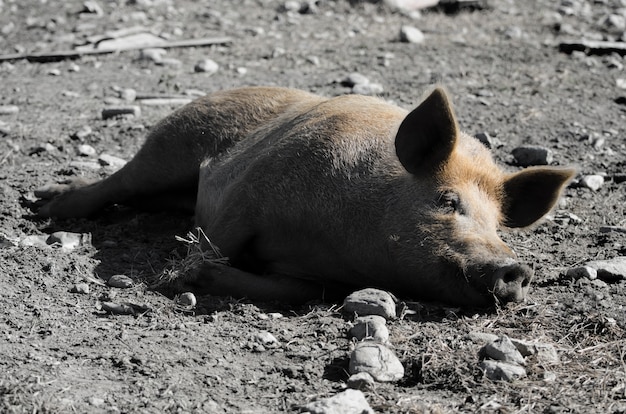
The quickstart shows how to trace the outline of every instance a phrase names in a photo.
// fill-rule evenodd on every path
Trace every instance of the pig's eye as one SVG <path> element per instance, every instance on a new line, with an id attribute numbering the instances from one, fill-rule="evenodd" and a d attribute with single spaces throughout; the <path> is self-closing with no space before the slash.
<path id="1" fill-rule="evenodd" d="M 458 194 L 452 191 L 446 191 L 440 195 L 438 202 L 439 206 L 443 211 L 444 213 L 451 214 L 456 212 L 460 212 L 460 199 Z"/>

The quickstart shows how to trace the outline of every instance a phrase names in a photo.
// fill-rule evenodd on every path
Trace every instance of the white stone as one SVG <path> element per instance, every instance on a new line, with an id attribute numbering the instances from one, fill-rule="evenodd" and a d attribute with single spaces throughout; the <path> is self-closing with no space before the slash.
<path id="1" fill-rule="evenodd" d="M 402 364 L 396 356 L 390 349 L 383 345 L 372 341 L 366 341 L 358 343 L 350 358 L 349 369 L 349 374 L 354 374 L 362 372 L 366 372 L 372 376 L 377 382 L 391 382 L 400 380 L 404 375 L 404 368 Z"/>
<path id="2" fill-rule="evenodd" d="M 600 189 L 604 183 L 604 177 L 600 175 L 592 174 L 594 175 L 587 175 L 583 177 L 580 181 L 581 185 L 594 191 L 596 191 Z"/>
<path id="3" fill-rule="evenodd" d="M 369 390 L 375 388 L 375 382 L 373 377 L 369 373 L 365 372 L 359 372 L 361 373 L 354 374 L 349 377 L 347 381 L 347 386 L 350 388 L 360 390 Z"/>
<path id="4" fill-rule="evenodd" d="M 134 283 L 132 279 L 125 275 L 119 274 L 118 275 L 114 275 L 109 278 L 107 282 L 108 285 L 112 287 L 121 288 L 125 289 L 128 288 L 132 287 Z"/>
<path id="5" fill-rule="evenodd" d="M 480 362 L 479 366 L 488 378 L 494 381 L 505 380 L 503 381 L 511 382 L 517 379 L 526 377 L 526 370 L 519 365 L 507 363 L 502 361 L 485 360 Z"/>
<path id="6" fill-rule="evenodd" d="M 304 407 L 305 411 L 311 414 L 374 414 L 374 412 L 365 398 L 364 394 L 360 390 L 348 389 L 339 393 L 332 397 L 313 402 L 308 404 Z"/>
<path id="7" fill-rule="evenodd" d="M 626 256 L 619 256 L 612 259 L 606 260 L 589 261 L 586 265 L 596 270 L 598 278 L 608 281 L 626 280 Z"/>
<path id="8" fill-rule="evenodd" d="M 571 268 L 566 272 L 566 276 L 573 279 L 577 279 L 586 278 L 592 280 L 597 278 L 597 270 L 589 266 L 579 266 L 581 267 Z"/>
<path id="9" fill-rule="evenodd" d="M 387 292 L 378 289 L 369 288 L 357 291 L 348 296 L 344 301 L 344 310 L 349 313 L 355 313 L 360 316 L 369 315 L 379 315 L 387 319 L 394 319 L 396 316 L 396 306 L 393 297 Z"/>
<path id="10" fill-rule="evenodd" d="M 196 63 L 194 67 L 194 71 L 200 73 L 205 73 L 211 75 L 215 73 L 219 70 L 219 66 L 216 62 L 211 59 L 206 58 Z"/>
<path id="11" fill-rule="evenodd" d="M 481 351 L 485 355 L 493 359 L 510 363 L 521 365 L 525 365 L 525 361 L 524 358 L 512 342 L 510 338 L 506 336 L 501 336 L 496 340 L 485 345 Z"/>
<path id="12" fill-rule="evenodd" d="M 419 44 L 424 42 L 425 38 L 424 33 L 420 30 L 412 26 L 405 25 L 401 27 L 400 34 L 400 40 L 404 42 Z"/>
<path id="13" fill-rule="evenodd" d="M 357 318 L 354 325 L 349 332 L 350 336 L 356 338 L 357 340 L 372 339 L 382 343 L 388 342 L 389 338 L 389 332 L 386 326 L 386 321 L 384 317 L 377 315 L 368 315 Z"/>
<path id="14" fill-rule="evenodd" d="M 544 147 L 533 145 L 526 146 L 521 146 L 513 149 L 512 154 L 518 165 L 525 167 L 535 165 L 547 165 L 551 163 L 553 159 L 553 155 L 551 150 Z"/>

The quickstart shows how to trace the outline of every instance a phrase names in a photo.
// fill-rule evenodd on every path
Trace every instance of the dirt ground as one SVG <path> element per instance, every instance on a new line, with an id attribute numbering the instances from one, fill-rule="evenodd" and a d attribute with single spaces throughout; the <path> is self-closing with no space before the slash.
<path id="1" fill-rule="evenodd" d="M 469 133 L 487 132 L 501 143 L 492 152 L 506 170 L 516 170 L 510 151 L 520 144 L 538 144 L 554 150 L 554 165 L 576 165 L 582 174 L 605 174 L 605 184 L 597 191 L 571 185 L 554 215 L 532 230 L 510 232 L 502 236 L 536 272 L 534 287 L 526 303 L 493 310 L 454 309 L 402 299 L 413 313 L 389 323 L 393 346 L 407 372 L 399 383 L 379 384 L 365 395 L 374 411 L 384 413 L 495 412 L 626 413 L 626 283 L 569 279 L 564 271 L 587 261 L 626 255 L 625 233 L 600 233 L 600 226 L 626 226 L 626 140 L 626 90 L 618 87 L 626 62 L 619 54 L 593 55 L 560 53 L 558 43 L 573 39 L 626 40 L 618 20 L 605 17 L 624 15 L 624 0 L 491 1 L 486 9 L 451 12 L 429 10 L 416 17 L 377 3 L 322 0 L 302 3 L 302 10 L 285 10 L 285 2 L 264 0 L 210 1 L 129 0 L 89 2 L 41 0 L 0 0 L 0 53 L 66 51 L 96 34 L 139 26 L 170 40 L 230 36 L 231 44 L 168 49 L 164 65 L 141 58 L 138 50 L 41 63 L 21 59 L 0 63 L 0 105 L 18 106 L 0 117 L 0 373 L 0 413 L 102 412 L 106 413 L 217 412 L 297 412 L 309 401 L 333 395 L 345 387 L 351 342 L 346 335 L 350 320 L 341 314 L 338 304 L 315 304 L 299 307 L 204 296 L 193 313 L 177 309 L 172 299 L 147 288 L 145 283 L 186 252 L 186 244 L 175 239 L 192 229 L 192 217 L 113 208 L 94 220 L 42 220 L 33 213 L 34 188 L 72 176 L 99 177 L 109 174 L 112 167 L 98 167 L 97 159 L 102 153 L 129 160 L 141 145 L 147 131 L 176 105 L 143 105 L 139 116 L 102 119 L 101 109 L 119 99 L 119 89 L 133 88 L 139 95 L 181 96 L 245 85 L 274 85 L 296 87 L 330 96 L 351 92 L 338 81 L 354 71 L 383 86 L 382 98 L 411 109 L 433 82 L 445 85 L 453 96 L 461 127 Z M 560 362 L 549 364 L 528 358 L 528 377 L 511 383 L 489 381 L 478 368 L 480 344 L 469 337 L 474 331 L 555 345 Z M 58 231 L 89 234 L 76 249 L 25 246 L 24 238 Z M 131 315 L 110 315 L 100 309 L 103 300 L 144 304 L 149 311 Z M 426 36 L 421 45 L 398 41 L 402 25 L 417 26 Z M 131 289 L 110 288 L 102 282 L 115 274 L 126 274 L 136 282 Z M 263 351 L 254 342 L 260 331 L 270 331 L 281 344 Z M 217 73 L 194 73 L 194 64 L 207 57 L 220 64 Z M 89 294 L 70 293 L 72 285 L 88 282 Z M 80 155 L 77 148 L 84 143 L 94 148 L 96 155 Z"/>

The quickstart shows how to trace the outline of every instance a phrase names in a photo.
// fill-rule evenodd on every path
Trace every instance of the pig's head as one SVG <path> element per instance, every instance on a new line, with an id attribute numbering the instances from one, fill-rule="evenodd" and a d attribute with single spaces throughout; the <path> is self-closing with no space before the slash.
<path id="1" fill-rule="evenodd" d="M 534 272 L 529 266 L 519 263 L 514 252 L 498 236 L 498 229 L 527 227 L 535 223 L 553 208 L 565 186 L 575 173 L 572 169 L 545 167 L 530 168 L 514 173 L 506 173 L 496 166 L 488 150 L 477 140 L 460 132 L 451 106 L 443 90 L 437 89 L 401 122 L 395 139 L 396 153 L 402 167 L 399 177 L 399 193 L 388 204 L 389 242 L 390 255 L 399 270 L 398 285 L 423 297 L 439 298 L 449 303 L 481 306 L 496 302 L 501 303 L 524 300 Z"/>

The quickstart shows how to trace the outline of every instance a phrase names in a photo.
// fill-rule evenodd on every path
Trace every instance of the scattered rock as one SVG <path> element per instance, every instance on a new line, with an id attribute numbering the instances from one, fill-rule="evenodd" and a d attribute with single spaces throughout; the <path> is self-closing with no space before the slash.
<path id="1" fill-rule="evenodd" d="M 141 116 L 141 107 L 134 105 L 130 106 L 108 107 L 102 110 L 101 115 L 104 120 L 123 115 L 131 115 L 137 117 Z"/>
<path id="2" fill-rule="evenodd" d="M 88 136 L 92 134 L 92 128 L 86 125 L 80 128 L 77 132 L 73 133 L 70 137 L 77 140 L 81 141 L 81 142 L 85 140 Z"/>
<path id="3" fill-rule="evenodd" d="M 419 44 L 424 42 L 425 36 L 423 32 L 415 27 L 405 25 L 401 27 L 400 34 L 400 40 L 403 42 Z"/>
<path id="4" fill-rule="evenodd" d="M 77 283 L 70 288 L 70 293 L 89 294 L 90 292 L 90 288 L 88 284 L 86 283 Z"/>
<path id="5" fill-rule="evenodd" d="M 150 61 L 154 63 L 159 63 L 163 60 L 163 56 L 168 52 L 162 48 L 149 48 L 141 50 L 140 55 L 140 59 Z"/>
<path id="6" fill-rule="evenodd" d="M 521 366 L 501 361 L 488 360 L 484 360 L 480 362 L 479 366 L 490 380 L 497 381 L 503 380 L 504 381 L 511 382 L 517 379 L 526 377 L 526 370 Z"/>
<path id="7" fill-rule="evenodd" d="M 573 279 L 579 279 L 584 278 L 588 279 L 593 280 L 597 278 L 598 274 L 597 270 L 589 266 L 579 266 L 581 267 L 572 268 L 567 271 L 566 274 L 567 277 Z"/>
<path id="8" fill-rule="evenodd" d="M 255 341 L 260 344 L 267 348 L 276 348 L 280 346 L 280 343 L 276 337 L 267 331 L 261 331 L 255 335 Z"/>
<path id="9" fill-rule="evenodd" d="M 385 90 L 382 85 L 378 83 L 368 83 L 366 84 L 357 84 L 353 86 L 352 91 L 353 94 L 366 95 L 376 95 L 381 93 Z"/>
<path id="10" fill-rule="evenodd" d="M 107 282 L 108 285 L 112 287 L 126 289 L 126 288 L 130 288 L 132 287 L 134 283 L 132 279 L 125 275 L 120 274 L 111 276 Z"/>
<path id="11" fill-rule="evenodd" d="M 177 296 L 176 300 L 176 304 L 181 307 L 188 309 L 192 309 L 196 306 L 197 302 L 196 298 L 194 294 L 190 292 L 185 292 Z"/>
<path id="12" fill-rule="evenodd" d="M 526 356 L 536 355 L 538 360 L 545 363 L 555 364 L 559 362 L 558 354 L 555 347 L 551 344 L 536 342 L 531 342 L 523 340 L 511 338 L 511 341 L 520 353 L 521 355 Z"/>
<path id="13" fill-rule="evenodd" d="M 497 335 L 488 333 L 480 332 L 470 332 L 468 335 L 469 339 L 476 343 L 485 343 L 483 344 L 490 343 L 495 341 L 499 338 Z"/>
<path id="14" fill-rule="evenodd" d="M 365 398 L 364 394 L 360 390 L 348 389 L 340 393 L 339 393 L 332 397 L 310 403 L 304 406 L 304 410 L 311 414 L 374 414 L 374 412 Z"/>
<path id="15" fill-rule="evenodd" d="M 596 191 L 601 188 L 604 183 L 604 177 L 600 175 L 592 174 L 594 175 L 589 175 L 583 176 L 581 180 L 580 181 L 580 185 L 584 187 L 588 188 L 594 191 Z"/>
<path id="16" fill-rule="evenodd" d="M 127 102 L 132 102 L 136 100 L 137 94 L 136 90 L 131 88 L 126 88 L 124 89 L 123 89 L 119 92 L 120 96 L 120 98 Z"/>
<path id="17" fill-rule="evenodd" d="M 384 0 L 384 3 L 389 7 L 396 10 L 409 11 L 416 11 L 422 9 L 436 6 L 439 2 L 439 0 Z"/>
<path id="18" fill-rule="evenodd" d="M 553 159 L 553 155 L 551 150 L 541 146 L 530 145 L 528 146 L 521 146 L 513 149 L 512 154 L 517 164 L 523 167 L 538 165 L 547 165 L 551 163 Z"/>
<path id="19" fill-rule="evenodd" d="M 0 115 L 10 115 L 17 114 L 19 111 L 19 107 L 15 105 L 0 105 Z"/>
<path id="20" fill-rule="evenodd" d="M 357 318 L 354 325 L 349 332 L 350 336 L 355 338 L 359 341 L 368 338 L 385 344 L 389 339 L 389 332 L 386 326 L 386 320 L 382 316 L 376 315 L 368 315 Z"/>
<path id="21" fill-rule="evenodd" d="M 378 289 L 369 288 L 357 291 L 349 295 L 344 301 L 344 310 L 349 313 L 355 313 L 358 315 L 379 315 L 387 319 L 394 319 L 396 316 L 396 308 L 394 298 L 387 292 Z"/>
<path id="22" fill-rule="evenodd" d="M 194 71 L 198 73 L 206 73 L 210 75 L 214 74 L 215 73 L 219 70 L 219 66 L 216 62 L 211 59 L 206 58 L 196 63 L 194 67 Z"/>
<path id="23" fill-rule="evenodd" d="M 376 381 L 383 382 L 391 382 L 400 380 L 404 375 L 404 368 L 402 364 L 396 356 L 390 349 L 383 345 L 372 341 L 364 341 L 358 343 L 350 358 L 349 369 L 349 374 L 356 374 L 362 372 L 366 372 L 372 376 Z"/>
<path id="24" fill-rule="evenodd" d="M 121 168 L 128 162 L 118 157 L 113 156 L 108 154 L 102 154 L 98 157 L 98 161 L 99 161 L 101 165 L 106 166 L 113 167 L 111 168 L 117 169 Z"/>
<path id="25" fill-rule="evenodd" d="M 340 82 L 343 86 L 352 87 L 359 84 L 366 84 L 370 83 L 369 79 L 363 75 L 355 72 L 350 74 Z"/>
<path id="26" fill-rule="evenodd" d="M 84 156 L 92 156 L 96 154 L 96 150 L 91 146 L 87 144 L 82 144 L 77 147 L 77 151 L 79 155 Z"/>
<path id="27" fill-rule="evenodd" d="M 606 260 L 589 261 L 586 265 L 596 270 L 598 278 L 603 279 L 601 280 L 612 282 L 626 279 L 626 256 L 620 256 L 612 259 Z"/>
<path id="28" fill-rule="evenodd" d="M 349 377 L 347 381 L 347 386 L 352 389 L 363 390 L 361 391 L 370 390 L 375 387 L 375 382 L 373 377 L 369 373 L 365 372 L 359 372 L 361 373 L 354 374 Z"/>
<path id="29" fill-rule="evenodd" d="M 485 356 L 496 360 L 519 365 L 525 365 L 525 361 L 524 358 L 512 342 L 510 338 L 506 336 L 500 336 L 498 339 L 487 344 L 480 350 L 481 354 Z"/>

